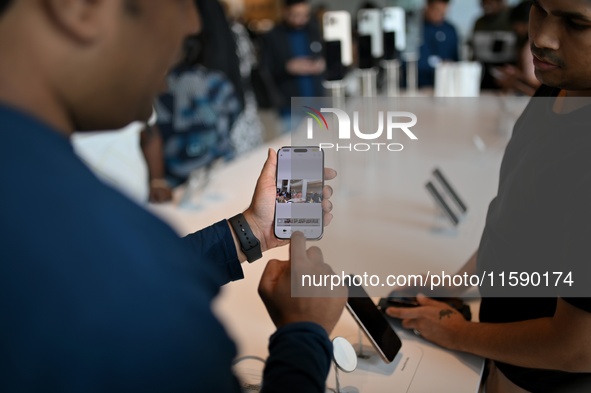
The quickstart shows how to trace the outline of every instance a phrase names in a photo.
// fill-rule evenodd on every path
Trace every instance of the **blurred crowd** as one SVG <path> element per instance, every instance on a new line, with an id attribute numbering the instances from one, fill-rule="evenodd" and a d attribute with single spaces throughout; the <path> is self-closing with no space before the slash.
<path id="1" fill-rule="evenodd" d="M 276 21 L 249 21 L 226 2 L 215 0 L 195 0 L 201 20 L 202 30 L 185 41 L 182 59 L 168 76 L 165 91 L 154 104 L 154 116 L 149 124 L 133 124 L 119 133 L 74 136 L 76 149 L 89 165 L 105 178 L 139 201 L 165 202 L 172 199 L 172 189 L 184 183 L 195 170 L 212 166 L 217 162 L 230 160 L 293 128 L 291 116 L 291 97 L 321 97 L 327 95 L 323 83 L 327 71 L 322 28 L 323 17 L 330 8 L 323 4 L 313 6 L 306 0 L 282 0 L 280 16 Z M 418 88 L 427 89 L 434 87 L 436 69 L 441 64 L 462 61 L 478 61 L 484 66 L 481 88 L 523 95 L 532 95 L 540 83 L 535 79 L 528 37 L 529 0 L 511 7 L 503 0 L 481 0 L 482 14 L 475 22 L 470 37 L 460 37 L 456 27 L 446 19 L 451 0 L 426 0 L 423 11 L 418 62 Z M 354 63 L 347 71 L 359 68 L 359 48 L 357 27 L 353 26 Z M 359 4 L 359 10 L 380 8 L 375 3 L 368 1 Z M 384 89 L 384 77 L 377 77 L 378 88 Z M 372 65 L 383 76 L 379 60 Z M 125 166 L 136 175 L 125 177 Z M 406 69 L 405 57 L 400 56 L 402 70 Z M 400 85 L 405 87 L 405 74 L 403 70 Z M 347 79 L 355 79 L 355 72 L 348 72 Z M 111 159 L 120 160 L 115 165 L 106 165 Z M 137 173 L 148 179 L 137 182 Z M 349 88 L 348 94 L 359 94 Z M 142 157 L 133 162 L 130 157 Z"/>

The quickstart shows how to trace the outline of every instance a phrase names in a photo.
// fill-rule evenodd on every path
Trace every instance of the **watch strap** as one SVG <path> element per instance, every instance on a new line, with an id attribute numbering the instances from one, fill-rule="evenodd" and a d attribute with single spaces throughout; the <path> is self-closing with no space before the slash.
<path id="1" fill-rule="evenodd" d="M 260 242 L 256 237 L 252 231 L 243 214 L 240 213 L 228 220 L 239 241 L 241 250 L 246 256 L 249 263 L 256 261 L 262 257 L 262 252 Z"/>

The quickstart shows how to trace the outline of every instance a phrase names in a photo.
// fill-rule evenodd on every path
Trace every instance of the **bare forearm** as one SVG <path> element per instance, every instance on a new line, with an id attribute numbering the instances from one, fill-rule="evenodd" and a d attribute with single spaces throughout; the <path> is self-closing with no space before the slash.
<path id="1" fill-rule="evenodd" d="M 587 345 L 581 345 L 580 341 L 588 340 L 585 336 L 587 332 L 568 333 L 568 328 L 558 323 L 552 318 L 541 318 L 533 320 L 511 323 L 501 323 L 497 324 L 485 323 L 469 323 L 458 333 L 457 347 L 455 349 L 499 361 L 523 367 L 559 370 L 571 372 L 591 372 L 591 358 Z"/>

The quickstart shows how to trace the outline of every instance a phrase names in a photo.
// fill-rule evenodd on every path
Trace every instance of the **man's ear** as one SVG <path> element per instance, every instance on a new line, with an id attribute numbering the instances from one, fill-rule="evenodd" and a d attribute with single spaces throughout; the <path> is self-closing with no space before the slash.
<path id="1" fill-rule="evenodd" d="M 54 22 L 64 33 L 81 42 L 91 42 L 96 40 L 100 35 L 104 28 L 105 23 L 108 21 L 108 9 L 112 9 L 114 5 L 119 4 L 119 0 L 112 1 L 106 0 L 43 0 L 46 9 L 49 13 Z"/>

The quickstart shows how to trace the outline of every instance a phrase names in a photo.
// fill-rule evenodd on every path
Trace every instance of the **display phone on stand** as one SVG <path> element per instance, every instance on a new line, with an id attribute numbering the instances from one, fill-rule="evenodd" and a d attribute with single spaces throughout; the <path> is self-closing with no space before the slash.
<path id="1" fill-rule="evenodd" d="M 378 59 L 383 56 L 383 41 L 382 18 L 381 11 L 377 9 L 363 9 L 358 12 L 358 28 L 359 40 L 366 39 L 370 44 L 370 50 L 371 60 Z"/>
<path id="2" fill-rule="evenodd" d="M 326 64 L 325 79 L 328 81 L 339 81 L 344 79 L 346 75 L 346 68 L 342 62 L 342 50 L 340 41 L 331 41 L 325 43 L 325 58 Z"/>
<path id="3" fill-rule="evenodd" d="M 323 212 L 322 205 L 324 181 L 324 152 L 318 147 L 292 147 L 282 147 L 278 152 L 278 157 L 276 181 L 276 195 L 274 227 L 274 235 L 280 239 L 290 239 L 293 232 L 300 231 L 310 240 L 319 240 L 323 234 Z"/>
<path id="4" fill-rule="evenodd" d="M 383 39 L 384 45 L 384 60 L 396 60 L 400 58 L 400 54 L 406 49 L 406 31 L 405 10 L 399 7 L 385 7 L 382 12 Z"/>
<path id="5" fill-rule="evenodd" d="M 349 294 L 346 307 L 361 328 L 367 336 L 384 361 L 391 363 L 401 348 L 402 344 L 399 338 L 381 311 L 375 304 L 361 285 L 357 286 L 354 282 L 353 277 L 349 275 L 350 281 L 348 284 Z"/>
<path id="6" fill-rule="evenodd" d="M 327 69 L 330 65 L 329 60 L 332 65 L 339 61 L 341 66 L 346 67 L 351 66 L 353 62 L 352 45 L 352 40 L 351 17 L 349 13 L 345 11 L 329 11 L 324 14 L 323 19 L 323 38 L 325 42 L 325 47 L 327 59 Z M 335 57 L 338 51 L 340 51 L 340 58 Z M 330 55 L 327 51 L 331 51 Z"/>

